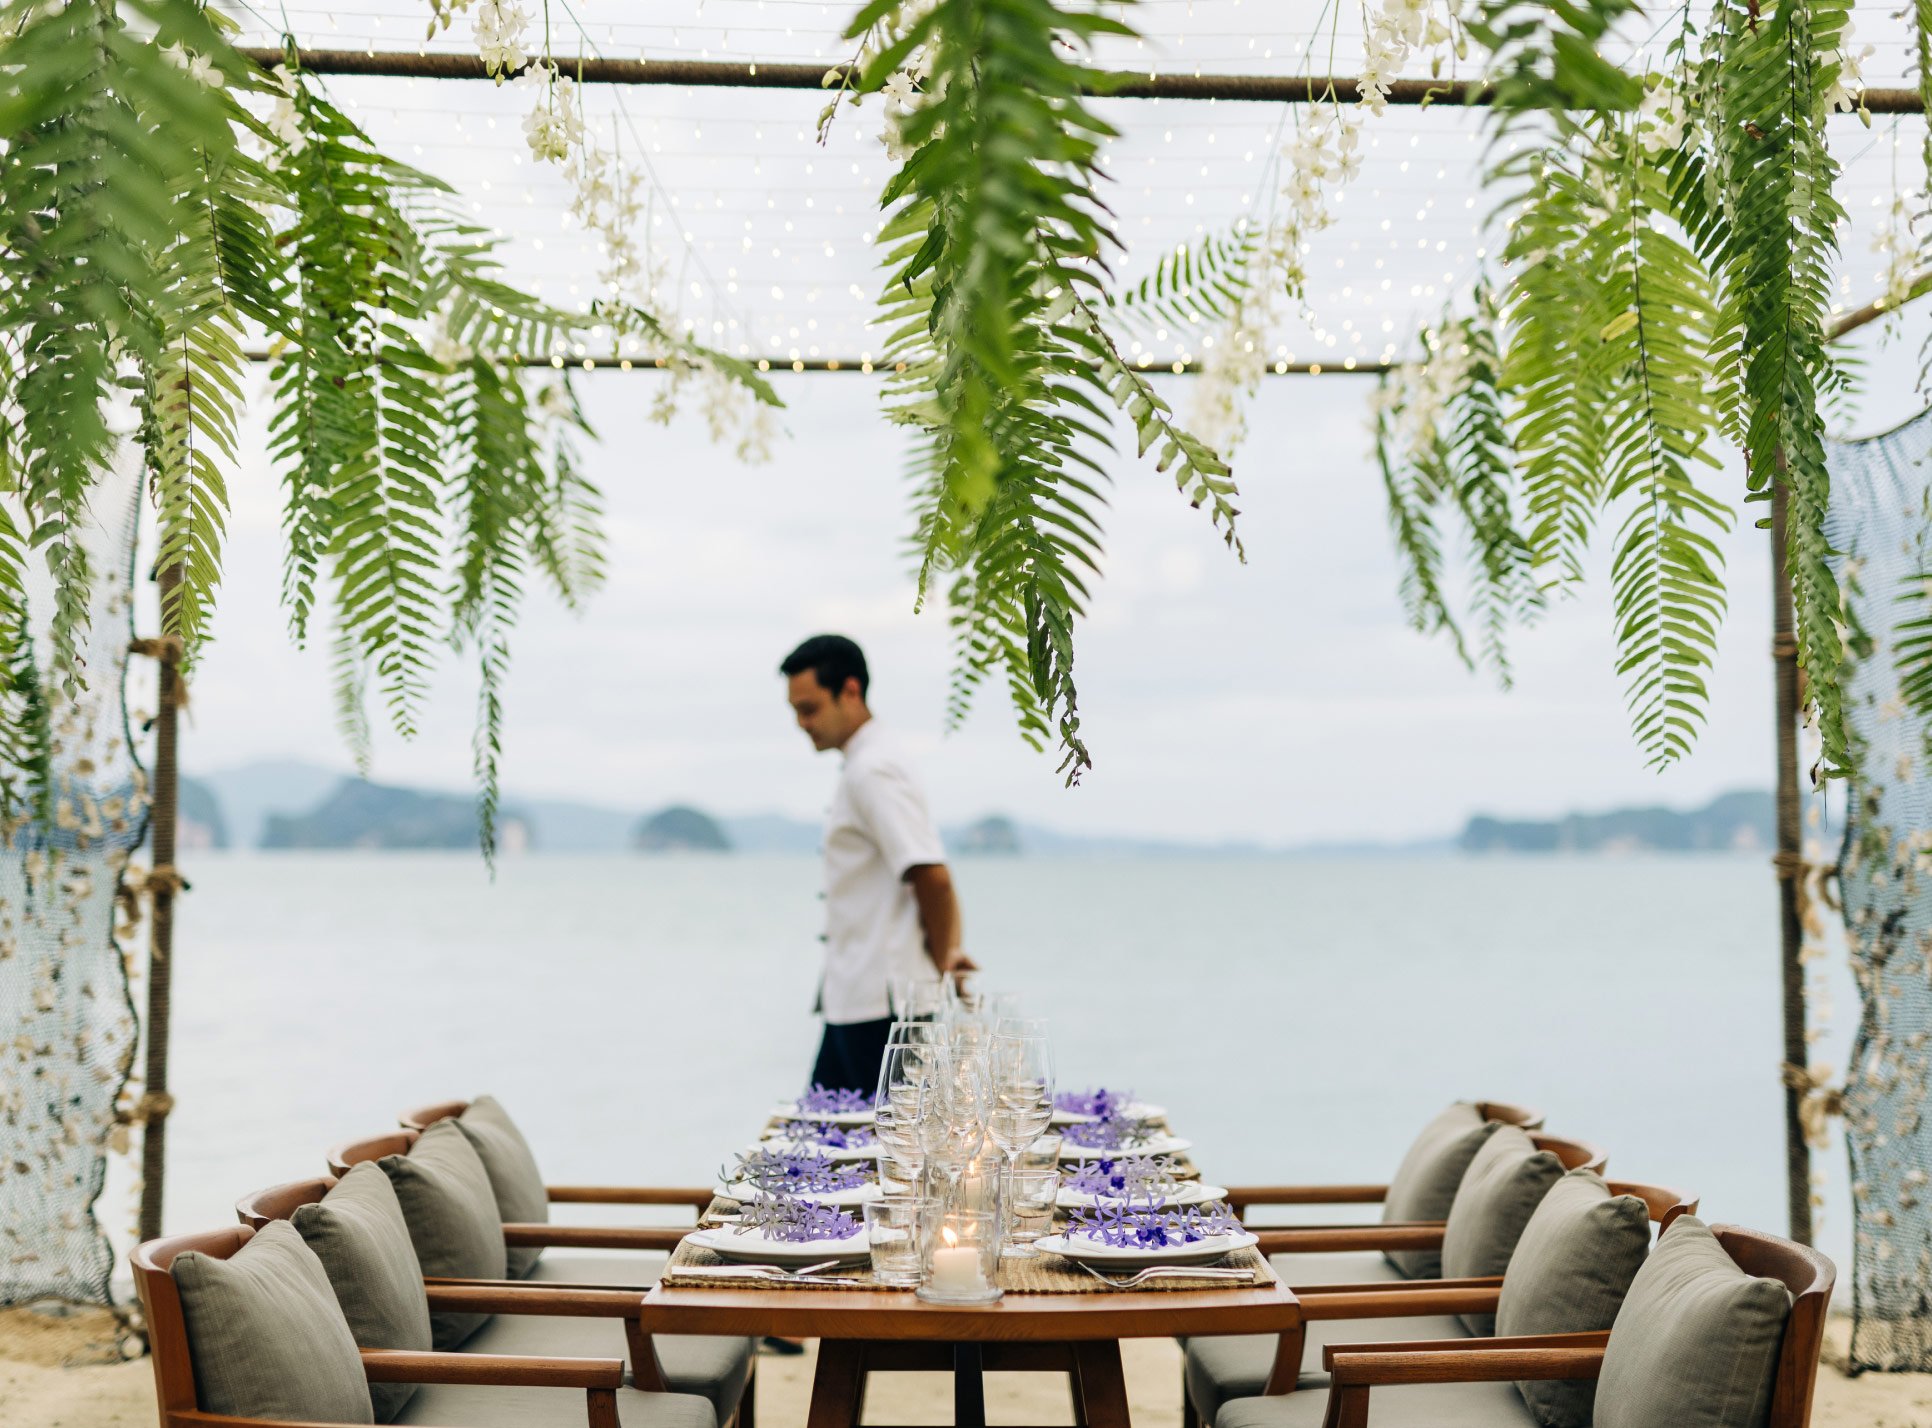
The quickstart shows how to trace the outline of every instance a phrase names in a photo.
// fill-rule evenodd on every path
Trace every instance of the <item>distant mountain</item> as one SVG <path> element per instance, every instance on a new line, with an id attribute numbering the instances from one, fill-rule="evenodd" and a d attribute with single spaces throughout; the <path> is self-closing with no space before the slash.
<path id="1" fill-rule="evenodd" d="M 1019 855 L 1023 850 L 1023 842 L 1017 826 L 1012 819 L 1002 815 L 990 815 L 954 831 L 944 840 L 951 853 L 966 855 Z"/>
<path id="2" fill-rule="evenodd" d="M 666 808 L 649 816 L 640 823 L 632 840 L 632 846 L 639 851 L 651 853 L 680 852 L 724 853 L 732 851 L 732 844 L 724 829 L 711 816 L 691 807 L 679 805 Z"/>
<path id="3" fill-rule="evenodd" d="M 202 781 L 183 777 L 178 784 L 177 827 L 177 847 L 184 849 L 224 849 L 230 846 L 222 804 L 214 789 Z"/>
<path id="4" fill-rule="evenodd" d="M 257 762 L 203 774 L 196 772 L 193 781 L 206 787 L 214 796 L 229 841 L 227 847 L 258 848 L 270 814 L 297 814 L 312 808 L 348 776 L 344 771 L 287 760 Z"/>
<path id="5" fill-rule="evenodd" d="M 479 839 L 475 798 L 383 786 L 347 777 L 314 809 L 302 814 L 269 814 L 260 846 L 265 849 L 474 849 Z M 527 817 L 519 810 L 505 805 L 498 812 L 498 836 L 506 851 L 520 849 L 531 841 Z"/>
<path id="6" fill-rule="evenodd" d="M 1471 817 L 1457 841 L 1457 848 L 1468 853 L 1515 852 L 1746 851 L 1770 849 L 1775 843 L 1775 805 L 1771 792 L 1742 791 L 1722 795 L 1700 809 L 1682 811 L 1661 807 L 1630 808 L 1592 814 L 1575 813 L 1553 821 L 1508 821 L 1486 816 Z"/>

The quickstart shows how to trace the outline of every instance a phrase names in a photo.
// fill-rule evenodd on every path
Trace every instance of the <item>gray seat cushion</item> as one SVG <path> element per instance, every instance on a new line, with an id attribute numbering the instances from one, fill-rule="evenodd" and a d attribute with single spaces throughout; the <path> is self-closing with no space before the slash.
<path id="1" fill-rule="evenodd" d="M 461 1425 L 465 1428 L 582 1428 L 586 1421 L 586 1395 L 583 1390 L 492 1385 L 456 1385 L 422 1384 L 399 1422 L 406 1424 Z M 617 1393 L 618 1416 L 622 1428 L 718 1428 L 709 1402 L 691 1395 L 642 1392 L 624 1388 Z"/>
<path id="2" fill-rule="evenodd" d="M 1542 1199 L 1565 1171 L 1555 1153 L 1538 1150 L 1525 1132 L 1515 1126 L 1499 1125 L 1479 1148 L 1464 1175 L 1447 1218 L 1441 1255 L 1442 1277 L 1452 1279 L 1502 1275 L 1506 1272 L 1519 1239 Z M 1461 1316 L 1469 1333 L 1485 1336 L 1494 1332 L 1493 1314 L 1469 1314 Z"/>
<path id="3" fill-rule="evenodd" d="M 1767 1420 L 1776 1365 L 1792 1300 L 1784 1283 L 1743 1273 L 1700 1219 L 1685 1214 L 1674 1221 L 1635 1276 L 1612 1327 L 1593 1406 L 1596 1428 L 1757 1428 Z"/>
<path id="4" fill-rule="evenodd" d="M 279 1221 L 269 1223 L 227 1260 L 189 1251 L 175 1257 L 170 1273 L 181 1297 L 200 1410 L 217 1414 L 354 1424 L 374 1423 L 373 1406 L 359 1353 L 320 1261 L 292 1225 Z"/>
<path id="5" fill-rule="evenodd" d="M 647 1288 L 661 1278 L 668 1254 L 640 1251 L 594 1252 L 550 1249 L 527 1277 L 532 1282 Z"/>
<path id="6" fill-rule="evenodd" d="M 1369 1423 L 1376 1428 L 1534 1428 L 1534 1418 L 1508 1382 L 1440 1385 L 1378 1386 L 1371 1392 Z M 1215 1420 L 1215 1428 L 1321 1428 L 1329 1394 L 1317 1387 L 1283 1395 L 1235 1400 L 1222 1408 Z"/>
<path id="7" fill-rule="evenodd" d="M 1190 1337 L 1185 1350 L 1185 1383 L 1190 1400 L 1204 1421 L 1212 1423 L 1223 1404 L 1264 1393 L 1277 1349 L 1278 1337 L 1274 1335 Z M 1327 1380 L 1321 1373 L 1324 1348 L 1329 1345 L 1403 1339 L 1452 1339 L 1466 1336 L 1456 1315 L 1425 1316 L 1383 1319 L 1320 1320 L 1308 1322 L 1299 1380 L 1319 1398 Z"/>
<path id="8" fill-rule="evenodd" d="M 674 1392 L 701 1396 L 711 1403 L 721 1424 L 735 1412 L 753 1371 L 755 1343 L 749 1338 L 657 1335 L 652 1339 L 667 1383 Z M 499 1314 L 464 1346 L 468 1352 L 568 1357 L 629 1357 L 622 1319 Z"/>
<path id="9" fill-rule="evenodd" d="M 361 1348 L 422 1351 L 432 1348 L 430 1319 L 420 1268 L 398 1200 L 386 1174 L 374 1163 L 358 1164 L 318 1202 L 297 1207 L 290 1221 L 322 1264 L 356 1344 Z M 368 1385 L 377 1423 L 393 1423 L 417 1387 L 411 1384 L 373 1383 Z"/>
<path id="10" fill-rule="evenodd" d="M 1389 1185 L 1382 1216 L 1385 1222 L 1444 1222 L 1469 1164 L 1499 1123 L 1486 1121 L 1472 1104 L 1458 1102 L 1427 1125 L 1405 1155 Z M 1440 1278 L 1442 1257 L 1439 1250 L 1401 1250 L 1388 1252 L 1390 1262 L 1408 1278 Z"/>
<path id="11" fill-rule="evenodd" d="M 1650 1244 L 1650 1222 L 1645 1204 L 1634 1196 L 1613 1196 L 1599 1175 L 1578 1168 L 1556 1182 L 1533 1213 L 1510 1261 L 1497 1312 L 1495 1333 L 1505 1336 L 1601 1331 L 1611 1328 L 1631 1282 L 1645 1260 Z M 1517 1385 L 1539 1423 L 1548 1428 L 1591 1428 L 1594 1381 L 1521 1381 Z"/>
<path id="12" fill-rule="evenodd" d="M 488 1174 L 470 1142 L 454 1122 L 444 1120 L 423 1131 L 407 1155 L 386 1155 L 378 1163 L 395 1189 L 423 1275 L 430 1278 L 504 1279 L 507 1271 L 502 1225 Z M 443 1351 L 457 1348 L 487 1320 L 487 1315 L 438 1311 L 430 1314 L 434 1347 Z"/>
<path id="13" fill-rule="evenodd" d="M 1270 1263 L 1276 1274 L 1288 1285 L 1368 1284 L 1400 1282 L 1404 1277 L 1383 1255 L 1375 1252 L 1309 1254 L 1278 1254 L 1270 1257 Z"/>
<path id="14" fill-rule="evenodd" d="M 487 1172 L 502 1223 L 544 1223 L 549 1219 L 547 1189 L 533 1155 L 521 1132 L 495 1099 L 485 1095 L 474 1100 L 455 1122 L 477 1153 Z M 507 1271 L 515 1277 L 527 1277 L 540 1258 L 542 1247 L 520 1246 L 507 1249 Z"/>

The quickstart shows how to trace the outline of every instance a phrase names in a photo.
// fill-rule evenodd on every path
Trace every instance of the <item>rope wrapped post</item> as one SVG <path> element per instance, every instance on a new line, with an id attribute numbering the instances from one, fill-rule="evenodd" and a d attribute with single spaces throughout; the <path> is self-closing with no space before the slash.
<path id="1" fill-rule="evenodd" d="M 1774 708 L 1777 764 L 1775 806 L 1776 850 L 1773 861 L 1777 877 L 1779 909 L 1787 1184 L 1790 1238 L 1807 1246 L 1813 1239 L 1810 1147 L 1806 1132 L 1808 1056 L 1800 900 L 1803 871 L 1797 727 L 1802 703 L 1792 593 L 1786 555 L 1787 508 L 1783 485 L 1775 484 L 1772 492 Z"/>
<path id="2" fill-rule="evenodd" d="M 185 701 L 185 686 L 179 668 L 184 648 L 179 636 L 134 642 L 133 651 L 156 659 L 159 669 L 150 829 L 153 869 L 146 888 L 151 900 L 150 951 L 147 992 L 145 1069 L 140 1119 L 143 1125 L 141 1190 L 138 1223 L 139 1240 L 146 1241 L 161 1236 L 167 1123 L 174 1101 L 167 1085 L 171 1003 L 173 908 L 182 883 L 175 866 L 178 801 L 178 710 Z M 178 564 L 171 564 L 159 571 L 158 583 L 163 611 L 183 575 Z"/>

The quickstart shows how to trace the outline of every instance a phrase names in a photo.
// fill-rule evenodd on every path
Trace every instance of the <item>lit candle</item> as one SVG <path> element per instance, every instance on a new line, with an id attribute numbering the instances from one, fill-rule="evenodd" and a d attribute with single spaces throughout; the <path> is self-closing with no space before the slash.
<path id="1" fill-rule="evenodd" d="M 981 1270 L 979 1252 L 975 1247 L 959 1245 L 957 1236 L 951 1227 L 943 1227 L 941 1233 L 945 1245 L 934 1250 L 932 1262 L 931 1287 L 939 1292 L 963 1295 L 979 1294 L 985 1290 L 986 1283 Z"/>

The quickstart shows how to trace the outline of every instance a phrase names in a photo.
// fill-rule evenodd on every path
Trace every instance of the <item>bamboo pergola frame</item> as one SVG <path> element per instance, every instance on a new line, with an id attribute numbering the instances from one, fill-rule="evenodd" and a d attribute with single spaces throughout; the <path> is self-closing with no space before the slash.
<path id="1" fill-rule="evenodd" d="M 1774 710 L 1777 727 L 1777 874 L 1780 903 L 1780 978 L 1785 1061 L 1799 1067 L 1809 1063 L 1796 883 L 1802 867 L 1796 732 L 1802 701 L 1789 578 L 1784 558 L 1785 498 L 1774 488 L 1772 525 Z M 804 90 L 835 93 L 851 78 L 848 66 L 787 63 L 625 59 L 587 56 L 568 62 L 572 77 L 589 84 Z M 1352 94 L 1355 77 L 1096 71 L 1086 92 L 1096 97 L 1250 103 L 1311 103 Z M 254 47 L 240 52 L 265 69 L 292 60 L 316 74 L 454 80 L 493 80 L 479 55 L 462 53 Z M 1787 1083 L 1785 1090 L 1788 1198 L 1791 1237 L 1804 1244 L 1812 1243 L 1810 1155 L 1800 1116 L 1805 1092 Z M 1415 108 L 1485 106 L 1494 98 L 1488 86 L 1464 80 L 1398 79 L 1390 82 L 1387 103 Z M 166 1104 L 163 1100 L 146 1126 L 141 1222 L 144 1237 L 159 1233 Z M 174 721 L 163 697 L 164 722 L 157 730 L 154 815 L 157 832 L 174 829 L 177 774 Z M 610 372 L 657 371 L 669 364 L 660 356 L 529 355 L 517 359 L 522 365 Z M 166 1085 L 166 978 L 150 978 L 148 1067 L 151 1087 Z M 886 373 L 895 369 L 863 358 L 758 359 L 760 372 Z M 1267 363 L 1268 376 L 1381 376 L 1396 364 L 1345 359 L 1337 363 Z M 1859 107 L 1872 114 L 1923 114 L 1926 108 L 1917 90 L 1873 87 L 1859 94 Z M 1839 340 L 1893 310 L 1881 299 L 1839 317 L 1827 336 Z M 1148 374 L 1195 375 L 1201 363 L 1149 363 Z M 164 689 L 174 670 L 164 661 Z M 266 352 L 250 352 L 250 360 L 268 360 Z"/>

